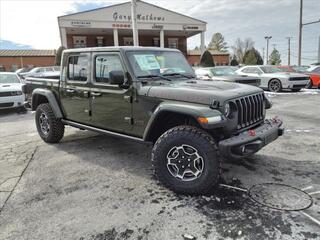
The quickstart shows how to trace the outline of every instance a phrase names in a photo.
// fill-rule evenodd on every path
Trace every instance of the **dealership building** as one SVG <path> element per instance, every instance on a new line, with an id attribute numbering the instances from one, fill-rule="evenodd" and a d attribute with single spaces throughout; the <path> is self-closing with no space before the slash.
<path id="1" fill-rule="evenodd" d="M 114 5 L 88 11 L 81 12 L 58 17 L 58 21 L 62 46 L 68 48 L 88 47 L 105 46 L 129 46 L 133 45 L 131 14 L 131 2 L 128 2 L 120 4 Z M 203 51 L 205 47 L 205 40 L 206 22 L 184 15 L 141 1 L 137 1 L 137 20 L 139 43 L 140 46 L 151 46 L 158 47 L 175 48 L 181 50 L 187 57 L 187 39 L 198 34 L 200 35 L 199 47 Z"/>

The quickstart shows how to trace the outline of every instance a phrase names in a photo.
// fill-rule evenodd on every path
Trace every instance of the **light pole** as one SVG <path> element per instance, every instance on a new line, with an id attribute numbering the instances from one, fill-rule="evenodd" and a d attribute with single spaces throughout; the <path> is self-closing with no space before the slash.
<path id="1" fill-rule="evenodd" d="M 268 64 L 269 60 L 268 49 L 269 51 L 269 40 L 273 37 L 271 36 L 265 36 L 266 41 L 267 40 L 266 55 L 266 64 Z"/>
<path id="2" fill-rule="evenodd" d="M 303 15 L 303 0 L 300 0 L 300 10 L 299 27 L 299 36 L 298 53 L 298 66 L 301 66 L 301 56 L 302 40 L 302 30 L 303 26 L 317 23 L 320 23 L 320 19 L 316 21 L 306 23 L 302 23 Z"/>
<path id="3" fill-rule="evenodd" d="M 134 46 L 139 46 L 138 32 L 137 23 L 136 10 L 137 4 L 136 0 L 131 0 L 131 12 L 132 26 L 133 36 L 133 40 Z"/>
<path id="4" fill-rule="evenodd" d="M 290 60 L 290 56 L 291 58 L 290 54 L 291 56 L 291 50 L 290 41 L 292 37 L 287 37 L 288 41 L 288 65 L 289 67 L 291 65 Z"/>

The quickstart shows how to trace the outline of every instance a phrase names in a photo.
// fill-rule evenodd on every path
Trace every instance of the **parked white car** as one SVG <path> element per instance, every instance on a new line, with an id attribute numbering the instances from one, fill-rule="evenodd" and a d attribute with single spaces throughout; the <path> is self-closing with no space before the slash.
<path id="1" fill-rule="evenodd" d="M 18 75 L 16 73 L 6 72 L 0 72 L 0 109 L 9 108 L 19 108 L 24 109 L 25 95 L 22 91 L 22 82 Z"/>
<path id="2" fill-rule="evenodd" d="M 284 72 L 280 69 L 274 66 L 263 66 L 258 65 L 254 66 L 246 66 L 242 67 L 236 71 L 239 74 L 244 74 L 250 76 L 259 77 L 261 80 L 260 88 L 267 89 L 270 91 L 275 92 L 279 92 L 283 89 L 290 89 L 295 92 L 299 91 L 307 85 L 310 81 L 309 76 L 302 74 L 298 73 L 294 73 Z"/>

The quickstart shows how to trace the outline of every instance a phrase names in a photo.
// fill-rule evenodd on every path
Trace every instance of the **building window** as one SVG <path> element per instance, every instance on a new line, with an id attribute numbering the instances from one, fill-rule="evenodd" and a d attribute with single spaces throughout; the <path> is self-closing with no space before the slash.
<path id="1" fill-rule="evenodd" d="M 86 42 L 86 37 L 84 36 L 74 36 L 73 39 L 73 47 L 76 48 L 84 48 L 88 45 L 86 44 L 87 40 Z"/>
<path id="2" fill-rule="evenodd" d="M 86 81 L 87 79 L 87 74 L 88 60 L 87 56 L 70 56 L 68 60 L 68 78 L 69 80 L 78 81 Z"/>
<path id="3" fill-rule="evenodd" d="M 131 37 L 125 37 L 123 38 L 124 46 L 133 46 L 133 38 Z"/>
<path id="4" fill-rule="evenodd" d="M 98 36 L 96 39 L 96 45 L 97 47 L 101 47 L 104 46 L 104 37 Z"/>
<path id="5" fill-rule="evenodd" d="M 168 46 L 169 48 L 173 48 L 178 49 L 178 38 L 168 38 Z"/>
<path id="6" fill-rule="evenodd" d="M 160 47 L 160 39 L 158 38 L 153 38 L 153 45 L 152 46 L 156 47 Z"/>

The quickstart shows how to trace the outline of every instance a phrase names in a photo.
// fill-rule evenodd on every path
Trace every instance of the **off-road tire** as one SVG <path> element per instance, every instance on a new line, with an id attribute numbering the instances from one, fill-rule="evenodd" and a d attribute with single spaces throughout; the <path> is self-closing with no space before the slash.
<path id="1" fill-rule="evenodd" d="M 62 138 L 64 134 L 64 125 L 61 121 L 61 120 L 56 118 L 54 113 L 51 107 L 48 103 L 44 103 L 39 105 L 36 110 L 35 119 L 37 129 L 40 136 L 45 142 L 50 143 L 58 143 Z M 48 134 L 44 134 L 40 126 L 40 122 L 39 118 L 42 113 L 44 113 L 48 119 L 49 126 L 50 128 L 48 132 Z"/>
<path id="2" fill-rule="evenodd" d="M 277 93 L 282 91 L 282 85 L 280 80 L 278 79 L 271 79 L 268 84 L 268 89 L 269 91 Z M 272 86 L 272 83 L 274 82 L 276 83 L 280 86 L 276 89 L 275 90 Z"/>
<path id="3" fill-rule="evenodd" d="M 161 183 L 168 188 L 177 193 L 192 195 L 206 194 L 212 192 L 214 188 L 217 184 L 220 178 L 221 172 L 221 159 L 216 142 L 214 140 L 207 132 L 198 128 L 191 126 L 182 125 L 170 129 L 160 136 L 153 147 L 152 154 L 152 161 L 156 176 Z M 167 168 L 167 155 L 172 148 L 181 144 L 186 144 L 191 146 L 197 150 L 202 157 L 204 164 L 203 171 L 199 177 L 190 181 L 183 181 L 173 176 Z"/>

